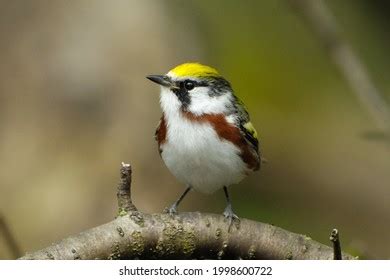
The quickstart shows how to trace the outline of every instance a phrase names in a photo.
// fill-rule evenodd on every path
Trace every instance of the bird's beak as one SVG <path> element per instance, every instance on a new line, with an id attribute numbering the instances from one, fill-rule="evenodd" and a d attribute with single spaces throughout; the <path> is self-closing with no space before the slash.
<path id="1" fill-rule="evenodd" d="M 170 87 L 170 88 L 174 86 L 169 77 L 168 77 L 164 75 L 147 75 L 146 78 L 162 86 L 166 87 Z"/>

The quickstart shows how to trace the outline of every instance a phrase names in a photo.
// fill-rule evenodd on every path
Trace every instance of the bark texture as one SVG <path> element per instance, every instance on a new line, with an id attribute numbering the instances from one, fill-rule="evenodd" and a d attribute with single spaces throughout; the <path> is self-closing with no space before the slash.
<path id="1" fill-rule="evenodd" d="M 229 233 L 227 221 L 220 215 L 194 212 L 190 213 L 182 213 L 173 217 L 167 214 L 145 214 L 138 212 L 132 212 L 108 223 L 67 238 L 42 250 L 26 254 L 22 259 L 328 259 L 334 259 L 333 248 L 319 243 L 306 236 L 290 232 L 268 224 L 242 219 L 238 228 L 234 227 Z M 351 255 L 343 254 L 343 259 L 354 259 Z"/>

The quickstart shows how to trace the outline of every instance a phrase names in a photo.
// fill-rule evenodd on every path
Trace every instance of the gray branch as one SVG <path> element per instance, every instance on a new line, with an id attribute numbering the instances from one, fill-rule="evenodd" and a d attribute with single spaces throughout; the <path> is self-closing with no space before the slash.
<path id="1" fill-rule="evenodd" d="M 42 250 L 26 254 L 22 259 L 163 259 L 334 259 L 333 248 L 319 243 L 304 235 L 296 234 L 274 226 L 258 222 L 242 219 L 239 229 L 235 228 L 228 234 L 228 224 L 222 215 L 198 213 L 181 213 L 173 218 L 168 214 L 142 214 L 138 212 L 133 212 L 108 223 L 67 238 Z M 343 254 L 343 259 L 354 259 L 351 255 Z"/>

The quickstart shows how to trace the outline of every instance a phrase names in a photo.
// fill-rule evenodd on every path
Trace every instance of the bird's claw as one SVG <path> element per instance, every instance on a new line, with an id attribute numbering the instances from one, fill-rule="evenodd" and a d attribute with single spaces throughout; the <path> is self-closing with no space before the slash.
<path id="1" fill-rule="evenodd" d="M 239 223 L 240 221 L 239 217 L 234 213 L 230 204 L 225 208 L 225 209 L 223 213 L 224 217 L 228 220 L 229 225 L 228 230 L 229 233 L 231 228 L 231 227 L 235 221 L 236 222 Z"/>
<path id="2" fill-rule="evenodd" d="M 164 209 L 163 213 L 169 214 L 169 215 L 173 217 L 173 216 L 177 214 L 177 206 L 178 205 L 174 204 L 173 205 Z"/>

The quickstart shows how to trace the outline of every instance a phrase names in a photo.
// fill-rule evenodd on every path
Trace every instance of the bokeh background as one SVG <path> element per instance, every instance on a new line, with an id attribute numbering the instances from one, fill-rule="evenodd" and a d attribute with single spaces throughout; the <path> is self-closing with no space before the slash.
<path id="1" fill-rule="evenodd" d="M 273 224 L 329 244 L 330 229 L 337 227 L 341 233 L 343 249 L 366 258 L 390 258 L 390 163 L 389 142 L 378 134 L 374 122 L 304 21 L 284 0 L 156 1 L 97 1 L 1 0 L 0 7 L 0 212 L 6 219 L 23 252 L 41 248 L 67 236 L 109 221 L 116 216 L 116 191 L 120 162 L 130 162 L 133 168 L 133 199 L 139 209 L 146 212 L 159 212 L 177 198 L 184 189 L 167 170 L 159 156 L 153 134 L 161 114 L 157 87 L 144 78 L 148 74 L 164 73 L 179 63 L 197 61 L 214 66 L 231 82 L 237 94 L 246 104 L 261 138 L 261 147 L 268 162 L 262 169 L 231 190 L 234 206 L 239 216 Z M 390 103 L 390 5 L 381 0 L 328 0 L 327 4 L 343 29 L 345 38 L 354 48 L 386 100 Z M 181 205 L 182 211 L 222 212 L 226 204 L 221 191 L 209 196 L 192 192 Z M 0 234 L 0 259 L 13 258 Z"/>

